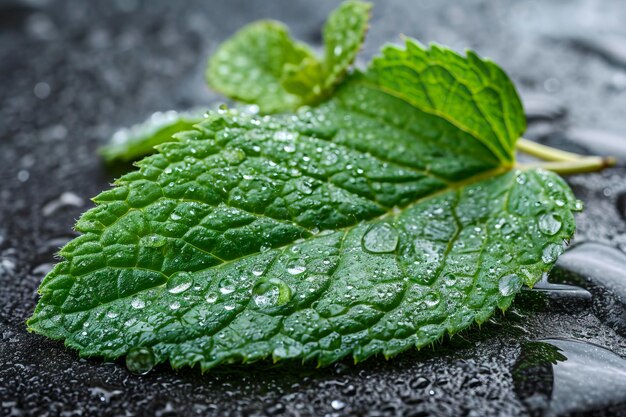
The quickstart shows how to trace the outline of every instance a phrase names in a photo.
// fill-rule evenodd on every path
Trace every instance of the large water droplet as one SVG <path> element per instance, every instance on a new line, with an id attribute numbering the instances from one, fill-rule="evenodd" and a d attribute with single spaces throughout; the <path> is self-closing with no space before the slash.
<path id="1" fill-rule="evenodd" d="M 226 287 L 222 287 L 219 289 L 220 293 L 226 295 L 231 293 L 235 291 L 235 290 L 233 287 L 229 286 L 224 286 Z"/>
<path id="2" fill-rule="evenodd" d="M 270 278 L 266 279 L 262 279 L 257 282 L 253 288 L 253 300 L 258 307 L 266 307 L 279 306 L 288 303 L 293 296 L 292 291 L 288 284 L 281 279 L 277 278 Z"/>
<path id="3" fill-rule="evenodd" d="M 544 263 L 551 263 L 555 261 L 563 251 L 563 245 L 552 243 L 546 245 L 543 249 L 542 254 L 542 259 Z"/>
<path id="4" fill-rule="evenodd" d="M 424 300 L 424 304 L 429 308 L 437 306 L 440 302 L 440 298 L 439 294 L 435 293 L 429 293 L 425 295 Z"/>
<path id="5" fill-rule="evenodd" d="M 362 240 L 362 245 L 365 250 L 371 253 L 389 253 L 395 251 L 398 245 L 399 237 L 397 230 L 391 225 L 387 223 L 378 223 L 371 226 L 364 234 Z"/>
<path id="6" fill-rule="evenodd" d="M 499 291 L 502 296 L 510 296 L 514 294 L 521 288 L 522 284 L 522 280 L 518 275 L 514 274 L 510 274 L 504 276 L 500 278 L 499 285 Z"/>
<path id="7" fill-rule="evenodd" d="M 540 231 L 545 234 L 549 236 L 555 235 L 562 227 L 562 221 L 560 216 L 556 214 L 550 213 L 544 213 L 539 217 L 538 224 Z"/>
<path id="8" fill-rule="evenodd" d="M 126 363 L 127 369 L 131 372 L 136 374 L 143 375 L 147 374 L 153 368 L 155 364 L 155 358 L 151 348 L 147 347 L 136 347 L 129 351 L 126 357 Z"/>
<path id="9" fill-rule="evenodd" d="M 292 265 L 291 265 L 287 268 L 287 272 L 293 275 L 298 275 L 306 271 L 306 267 L 304 265 L 294 264 Z"/>
<path id="10" fill-rule="evenodd" d="M 187 272 L 182 271 L 177 273 L 176 273 L 169 278 L 166 285 L 168 292 L 174 294 L 181 293 L 185 291 L 191 287 L 193 283 L 193 278 L 191 274 Z"/>

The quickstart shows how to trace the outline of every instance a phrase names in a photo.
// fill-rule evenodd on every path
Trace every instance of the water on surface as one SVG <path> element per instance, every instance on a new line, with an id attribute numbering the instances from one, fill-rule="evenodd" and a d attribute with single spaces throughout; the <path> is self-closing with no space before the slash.
<path id="1" fill-rule="evenodd" d="M 590 413 L 597 410 L 610 409 L 618 410 L 622 407 L 626 407 L 626 360 L 606 348 L 587 342 L 571 339 L 546 339 L 536 342 L 529 342 L 523 345 L 522 352 L 513 372 L 517 392 L 530 411 L 531 415 L 562 416 L 574 413 Z"/>

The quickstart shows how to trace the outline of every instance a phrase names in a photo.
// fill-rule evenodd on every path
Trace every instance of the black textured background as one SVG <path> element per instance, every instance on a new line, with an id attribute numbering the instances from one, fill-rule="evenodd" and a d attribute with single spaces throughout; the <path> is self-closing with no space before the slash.
<path id="1" fill-rule="evenodd" d="M 445 342 L 433 351 L 408 352 L 389 362 L 380 357 L 355 366 L 347 361 L 322 369 L 261 365 L 235 370 L 219 369 L 203 376 L 193 369 L 175 372 L 163 366 L 142 377 L 129 374 L 122 363 L 83 360 L 60 344 L 26 332 L 24 323 L 37 301 L 36 289 L 59 247 L 73 237 L 73 221 L 91 205 L 89 198 L 108 187 L 114 176 L 104 168 L 96 151 L 118 127 L 137 123 L 157 110 L 184 109 L 212 104 L 220 99 L 204 86 L 203 70 L 206 59 L 219 42 L 248 21 L 269 16 L 287 23 L 297 38 L 320 46 L 319 28 L 336 1 L 289 0 L 141 1 L 136 0 L 96 1 L 0 0 L 0 415 L 33 415 L 46 416 L 301 415 L 524 416 L 532 412 L 511 375 L 524 341 L 552 337 L 565 337 L 594 342 L 626 357 L 626 341 L 584 297 L 529 309 L 527 297 L 520 299 L 506 316 Z M 610 152 L 626 159 L 626 4 L 621 0 L 523 1 L 376 1 L 373 21 L 359 64 L 363 66 L 384 42 L 399 42 L 399 34 L 448 45 L 460 51 L 469 47 L 501 64 L 517 83 L 532 121 L 527 136 L 581 152 Z M 597 241 L 626 250 L 625 169 L 618 167 L 596 174 L 568 178 L 577 196 L 586 202 L 586 212 L 578 216 L 579 229 L 574 242 Z M 626 415 L 626 408 L 616 405 L 595 410 L 598 415 Z M 624 308 L 619 299 L 612 308 Z"/>

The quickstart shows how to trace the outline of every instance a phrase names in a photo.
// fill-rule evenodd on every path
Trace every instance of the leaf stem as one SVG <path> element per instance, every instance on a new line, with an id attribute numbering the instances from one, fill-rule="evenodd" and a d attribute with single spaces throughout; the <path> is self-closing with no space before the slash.
<path id="1" fill-rule="evenodd" d="M 609 157 L 590 156 L 592 157 L 582 157 L 572 161 L 556 161 L 522 164 L 517 166 L 522 169 L 540 168 L 564 175 L 583 173 L 600 171 L 611 166 L 615 165 L 616 161 L 613 157 Z"/>
<path id="2" fill-rule="evenodd" d="M 585 156 L 570 152 L 564 151 L 534 142 L 524 138 L 519 138 L 516 145 L 518 150 L 543 160 L 550 161 L 566 162 L 567 161 L 576 161 L 582 158 L 585 158 Z"/>
<path id="3" fill-rule="evenodd" d="M 564 151 L 534 142 L 524 138 L 520 138 L 517 142 L 517 149 L 522 152 L 526 153 L 548 162 L 520 164 L 517 166 L 522 169 L 535 168 L 541 168 L 564 175 L 600 171 L 604 169 L 615 165 L 616 159 L 612 157 L 590 156 L 586 156 L 570 152 Z"/>

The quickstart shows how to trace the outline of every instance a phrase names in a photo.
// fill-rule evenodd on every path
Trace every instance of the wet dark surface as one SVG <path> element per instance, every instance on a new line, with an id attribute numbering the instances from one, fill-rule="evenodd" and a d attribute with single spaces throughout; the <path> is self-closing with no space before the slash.
<path id="1" fill-rule="evenodd" d="M 26 332 L 24 322 L 37 302 L 36 289 L 43 275 L 49 270 L 56 250 L 74 235 L 71 228 L 78 215 L 91 205 L 89 198 L 107 187 L 114 177 L 102 165 L 96 151 L 118 127 L 139 122 L 157 110 L 193 108 L 214 103 L 217 97 L 206 89 L 201 76 L 206 58 L 219 41 L 250 20 L 268 16 L 287 22 L 297 38 L 320 45 L 319 26 L 336 3 L 328 1 L 136 1 L 66 2 L 0 0 L 0 415 L 98 416 L 251 415 L 386 415 L 430 416 L 626 415 L 626 397 L 614 387 L 624 387 L 626 347 L 623 291 L 626 274 L 623 252 L 626 248 L 626 169 L 617 167 L 600 174 L 579 175 L 568 179 L 578 197 L 586 203 L 586 211 L 578 216 L 576 243 L 597 242 L 621 252 L 611 252 L 611 279 L 582 251 L 570 253 L 579 265 L 554 274 L 551 280 L 573 285 L 525 292 L 505 315 L 436 346 L 433 351 L 409 352 L 389 361 L 376 358 L 355 366 L 348 361 L 320 370 L 293 365 L 279 368 L 261 365 L 235 370 L 220 369 L 204 376 L 193 370 L 174 371 L 160 366 L 144 377 L 129 374 L 123 364 L 80 359 L 60 344 Z M 469 47 L 501 64 L 515 80 L 528 104 L 530 138 L 578 152 L 611 152 L 626 163 L 626 28 L 626 6 L 620 1 L 426 1 L 405 1 L 379 1 L 360 63 L 366 62 L 385 41 L 398 42 L 400 32 L 426 42 L 435 41 L 460 50 Z M 595 372 L 604 378 L 593 386 L 570 383 L 568 376 Z M 566 360 L 547 362 L 555 353 Z M 528 353 L 528 343 L 540 343 Z M 535 362 L 524 366 L 529 355 Z"/>

